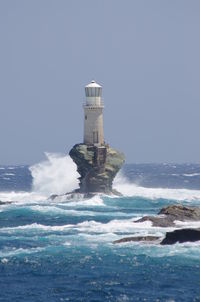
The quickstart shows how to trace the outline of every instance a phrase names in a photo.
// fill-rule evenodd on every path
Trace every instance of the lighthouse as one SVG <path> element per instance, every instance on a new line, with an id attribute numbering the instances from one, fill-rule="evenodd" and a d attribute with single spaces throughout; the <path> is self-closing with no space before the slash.
<path id="1" fill-rule="evenodd" d="M 85 86 L 85 92 L 86 100 L 83 106 L 84 112 L 84 137 L 83 141 L 85 145 L 92 146 L 90 145 L 100 146 L 104 144 L 103 125 L 103 108 L 104 108 L 101 96 L 102 96 L 102 87 L 93 80 L 89 84 Z"/>
<path id="2" fill-rule="evenodd" d="M 112 182 L 124 162 L 124 155 L 120 152 L 110 147 L 109 144 L 104 142 L 103 125 L 103 110 L 104 108 L 102 100 L 102 87 L 94 81 L 85 86 L 85 96 L 86 98 L 83 106 L 84 114 L 84 135 L 82 143 L 75 144 L 69 153 L 70 156 L 77 165 L 77 170 L 80 176 L 79 179 L 79 189 L 75 190 L 74 193 L 83 193 L 86 198 L 93 196 L 97 193 L 114 194 L 119 194 L 116 190 L 112 188 Z"/>

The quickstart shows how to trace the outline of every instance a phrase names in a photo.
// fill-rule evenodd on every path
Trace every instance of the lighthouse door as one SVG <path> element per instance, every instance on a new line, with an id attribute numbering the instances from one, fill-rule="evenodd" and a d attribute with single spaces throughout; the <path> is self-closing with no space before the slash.
<path id="1" fill-rule="evenodd" d="M 98 138 L 98 131 L 93 131 L 93 142 L 94 144 L 98 143 L 99 139 Z"/>

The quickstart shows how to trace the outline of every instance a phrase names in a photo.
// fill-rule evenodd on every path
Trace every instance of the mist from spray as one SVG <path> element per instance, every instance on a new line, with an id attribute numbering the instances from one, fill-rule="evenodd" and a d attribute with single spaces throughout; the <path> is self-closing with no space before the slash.
<path id="1" fill-rule="evenodd" d="M 32 192 L 0 192 L 0 201 L 10 201 L 19 203 L 30 202 L 37 202 L 47 200 L 50 195 L 55 194 L 61 195 L 66 193 L 71 192 L 79 187 L 77 167 L 71 158 L 67 155 L 52 153 L 45 153 L 46 159 L 39 163 L 35 164 L 29 168 L 31 172 L 33 180 L 32 181 Z M 125 196 L 130 197 L 141 197 L 153 200 L 156 199 L 164 199 L 189 202 L 191 201 L 200 200 L 200 190 L 177 189 L 167 188 L 150 188 L 142 187 L 132 182 L 120 171 L 115 178 L 113 184 L 114 188 Z"/>
<path id="2" fill-rule="evenodd" d="M 112 186 L 125 196 L 132 197 L 142 197 L 148 199 L 154 200 L 159 199 L 164 199 L 180 201 L 185 201 L 189 202 L 191 201 L 200 200 L 200 190 L 178 189 L 180 188 L 174 189 L 176 188 L 152 188 L 142 187 L 136 184 L 131 182 L 126 176 L 125 177 L 121 171 L 120 171 L 115 178 Z"/>
<path id="3" fill-rule="evenodd" d="M 52 194 L 64 194 L 72 191 L 78 187 L 78 180 L 79 174 L 78 174 L 76 165 L 70 157 L 71 156 L 53 153 L 45 153 L 46 158 L 47 159 L 43 161 L 34 165 L 29 168 L 31 172 L 33 179 L 32 191 L 44 194 L 48 196 Z"/>
<path id="4" fill-rule="evenodd" d="M 58 154 L 46 153 L 46 160 L 34 165 L 30 168 L 33 178 L 33 192 L 37 192 L 38 194 L 42 194 L 48 197 L 52 194 L 64 194 L 72 191 L 78 187 L 78 179 L 79 175 L 75 164 L 69 156 L 62 155 Z M 166 199 L 181 201 L 182 200 L 188 201 L 195 200 L 200 200 L 200 190 L 177 189 L 165 188 L 147 188 L 139 186 L 133 183 L 120 171 L 115 178 L 112 186 L 125 196 L 133 197 L 134 196 L 146 198 L 151 199 L 157 199 L 161 198 Z"/>

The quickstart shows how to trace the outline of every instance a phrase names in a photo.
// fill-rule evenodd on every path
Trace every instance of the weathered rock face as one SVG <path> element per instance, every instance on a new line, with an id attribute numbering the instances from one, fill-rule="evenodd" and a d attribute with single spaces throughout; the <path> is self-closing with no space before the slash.
<path id="1" fill-rule="evenodd" d="M 188 207 L 180 205 L 172 205 L 167 207 L 161 209 L 161 210 L 158 214 L 158 216 L 146 216 L 138 220 L 137 222 L 151 221 L 154 227 L 155 226 L 164 227 L 168 227 L 175 226 L 174 220 L 183 221 L 199 221 L 200 219 L 200 208 L 196 207 Z"/>
<path id="2" fill-rule="evenodd" d="M 178 242 L 181 243 L 188 242 L 192 242 L 199 241 L 200 239 L 200 229 L 179 229 L 181 230 L 176 230 L 172 232 L 168 232 L 166 233 L 166 237 L 162 240 L 161 245 L 165 245 L 174 244 Z"/>
<path id="3" fill-rule="evenodd" d="M 161 238 L 157 236 L 136 236 L 134 237 L 127 237 L 114 241 L 113 244 L 123 243 L 132 242 L 146 242 L 146 243 L 158 241 Z"/>
<path id="4" fill-rule="evenodd" d="M 158 227 L 168 227 L 175 226 L 175 220 L 182 221 L 200 221 L 200 207 L 191 207 L 179 205 L 172 205 L 161 209 L 157 216 L 146 216 L 134 222 L 151 221 L 153 226 Z M 167 232 L 165 238 L 163 239 L 156 236 L 148 235 L 150 236 L 140 236 L 128 237 L 122 238 L 113 242 L 114 244 L 134 241 L 136 242 L 140 241 L 148 243 L 152 241 L 155 243 L 160 243 L 161 245 L 174 244 L 178 242 L 180 243 L 187 242 L 191 242 L 200 241 L 200 228 L 195 229 L 191 228 L 185 228 L 183 229 L 178 229 L 171 232 Z"/>
<path id="5" fill-rule="evenodd" d="M 192 221 L 190 220 L 195 221 L 200 220 L 200 208 L 198 207 L 191 207 L 179 205 L 170 205 L 172 206 L 165 207 L 160 210 L 159 215 L 163 215 L 172 216 L 174 220 L 187 221 L 185 220 Z"/>
<path id="6" fill-rule="evenodd" d="M 119 170 L 124 162 L 124 155 L 121 153 L 111 148 L 107 144 L 99 147 L 95 146 L 88 146 L 84 144 L 77 144 L 70 150 L 69 154 L 77 166 L 77 170 L 80 175 L 79 182 L 80 188 L 78 192 L 87 194 L 92 193 L 102 192 L 107 194 L 116 193 L 112 188 L 113 180 Z"/>
<path id="7" fill-rule="evenodd" d="M 151 243 L 165 245 L 171 245 L 176 243 L 193 242 L 200 241 L 200 229 L 191 229 L 187 228 L 189 229 L 181 229 L 175 230 L 171 232 L 167 232 L 164 239 L 161 242 L 161 238 L 156 236 L 150 236 L 152 235 L 146 236 L 142 236 L 128 237 L 122 238 L 113 242 L 113 244 L 127 243 L 130 242 L 136 242 Z"/>

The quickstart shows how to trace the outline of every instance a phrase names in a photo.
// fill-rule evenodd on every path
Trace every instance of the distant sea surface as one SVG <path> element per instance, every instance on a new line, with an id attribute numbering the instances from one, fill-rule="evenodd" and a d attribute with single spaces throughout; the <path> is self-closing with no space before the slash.
<path id="1" fill-rule="evenodd" d="M 76 168 L 68 157 L 57 155 L 47 155 L 47 160 L 32 167 L 24 166 L 0 166 L 0 200 L 12 202 L 0 206 L 0 301 L 23 301 L 27 302 L 36 301 L 48 302 L 65 301 L 117 301 L 200 301 L 200 242 L 162 246 L 155 244 L 133 243 L 113 244 L 114 240 L 130 236 L 153 235 L 164 237 L 165 232 L 175 228 L 167 228 L 152 227 L 150 222 L 137 223 L 133 222 L 144 215 L 154 215 L 164 206 L 172 204 L 178 204 L 200 206 L 200 164 L 133 164 L 125 165 L 114 181 L 114 185 L 117 190 L 123 193 L 123 197 L 96 196 L 88 200 L 78 199 L 66 200 L 62 198 L 52 201 L 47 198 L 54 193 L 63 193 L 77 187 L 77 175 Z M 181 227 L 200 227 L 200 222 L 194 223 L 184 223 Z"/>

